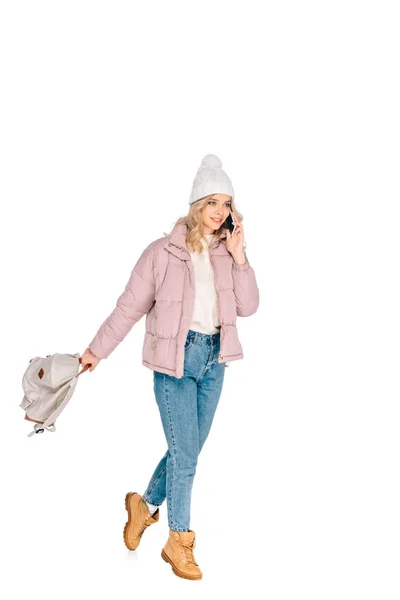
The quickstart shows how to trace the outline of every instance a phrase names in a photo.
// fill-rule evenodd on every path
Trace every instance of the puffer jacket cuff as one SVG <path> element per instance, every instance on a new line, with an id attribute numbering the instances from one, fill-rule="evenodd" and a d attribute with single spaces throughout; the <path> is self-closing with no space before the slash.
<path id="1" fill-rule="evenodd" d="M 244 251 L 244 255 L 246 262 L 243 264 L 237 264 L 234 260 L 233 263 L 233 269 L 237 271 L 244 271 L 248 269 L 249 269 L 250 265 L 247 256 L 246 251 Z"/>
<path id="2" fill-rule="evenodd" d="M 250 266 L 248 262 L 246 260 L 246 263 L 242 264 L 238 264 L 234 262 L 233 265 L 234 270 L 238 271 L 247 270 Z"/>

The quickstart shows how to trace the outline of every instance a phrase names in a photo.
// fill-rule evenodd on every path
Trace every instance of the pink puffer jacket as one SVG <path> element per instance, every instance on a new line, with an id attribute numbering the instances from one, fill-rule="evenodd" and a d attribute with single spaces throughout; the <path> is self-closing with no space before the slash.
<path id="1" fill-rule="evenodd" d="M 129 280 L 113 311 L 103 323 L 89 346 L 94 355 L 102 359 L 107 358 L 138 321 L 146 314 L 145 335 L 142 353 L 142 364 L 150 369 L 181 378 L 183 374 L 184 358 L 184 346 L 191 321 L 194 305 L 194 266 L 185 242 L 188 226 L 180 224 L 176 226 L 171 234 L 155 240 L 143 252 L 133 269 Z M 210 260 L 213 266 L 221 329 L 219 363 L 243 359 L 243 350 L 237 335 L 236 316 L 249 316 L 255 313 L 259 305 L 259 292 L 254 271 L 248 261 L 242 265 L 236 264 L 227 247 L 216 239 L 209 248 Z"/>

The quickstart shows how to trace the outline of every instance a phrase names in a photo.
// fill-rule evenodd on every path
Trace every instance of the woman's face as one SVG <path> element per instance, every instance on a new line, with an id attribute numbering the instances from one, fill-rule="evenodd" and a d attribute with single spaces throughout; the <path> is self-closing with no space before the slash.
<path id="1" fill-rule="evenodd" d="M 212 198 L 208 201 L 206 205 L 202 210 L 202 219 L 204 230 L 204 234 L 212 234 L 219 229 L 221 225 L 226 219 L 230 211 L 231 201 L 231 196 L 226 194 L 213 194 Z"/>

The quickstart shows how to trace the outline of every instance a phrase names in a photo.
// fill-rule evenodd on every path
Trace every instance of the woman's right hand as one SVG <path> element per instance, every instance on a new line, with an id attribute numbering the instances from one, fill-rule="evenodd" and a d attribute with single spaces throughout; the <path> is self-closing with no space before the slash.
<path id="1" fill-rule="evenodd" d="M 87 370 L 92 371 L 94 370 L 101 359 L 94 355 L 89 348 L 87 348 L 81 357 L 81 364 L 84 368 L 86 364 L 90 363 L 92 366 Z"/>

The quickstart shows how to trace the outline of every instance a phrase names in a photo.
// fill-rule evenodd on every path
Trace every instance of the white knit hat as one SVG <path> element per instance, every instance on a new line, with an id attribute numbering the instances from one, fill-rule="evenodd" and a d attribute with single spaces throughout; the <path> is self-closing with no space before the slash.
<path id="1" fill-rule="evenodd" d="M 234 194 L 232 184 L 230 179 L 222 169 L 222 161 L 214 154 L 209 154 L 204 156 L 193 183 L 193 185 L 189 203 L 190 204 L 208 195 L 220 193 L 229 194 L 234 200 Z"/>

